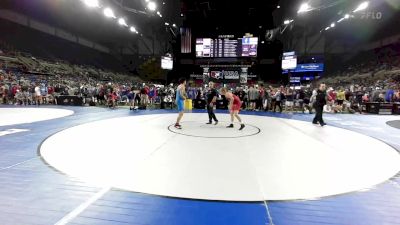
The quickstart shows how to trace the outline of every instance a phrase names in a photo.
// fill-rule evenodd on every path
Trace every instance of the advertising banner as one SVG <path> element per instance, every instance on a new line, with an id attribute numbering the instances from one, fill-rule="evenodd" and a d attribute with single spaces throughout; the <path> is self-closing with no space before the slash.
<path id="1" fill-rule="evenodd" d="M 240 81 L 241 70 L 240 68 L 236 69 L 232 69 L 228 70 L 224 69 L 212 68 L 209 73 L 210 82 L 211 81 L 217 82 L 222 83 L 220 82 L 227 83 L 239 83 Z"/>
<path id="2" fill-rule="evenodd" d="M 324 64 L 322 63 L 311 63 L 309 64 L 298 64 L 294 72 L 323 72 L 324 70 Z"/>

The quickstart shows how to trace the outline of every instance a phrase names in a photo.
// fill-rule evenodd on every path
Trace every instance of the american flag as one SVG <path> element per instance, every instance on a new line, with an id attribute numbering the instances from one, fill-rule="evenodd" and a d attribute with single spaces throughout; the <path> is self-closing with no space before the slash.
<path id="1" fill-rule="evenodd" d="M 192 37 L 191 30 L 190 28 L 180 28 L 181 40 L 181 53 L 191 53 L 192 41 L 191 42 Z"/>

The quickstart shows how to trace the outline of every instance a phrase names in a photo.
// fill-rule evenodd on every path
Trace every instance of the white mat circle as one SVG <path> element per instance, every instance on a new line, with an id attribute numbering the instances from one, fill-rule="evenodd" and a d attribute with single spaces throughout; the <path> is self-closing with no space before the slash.
<path id="1" fill-rule="evenodd" d="M 175 113 L 155 115 L 137 116 L 118 118 L 88 123 L 65 130 L 50 137 L 42 144 L 40 151 L 45 161 L 55 168 L 71 176 L 100 185 L 105 185 L 132 191 L 172 197 L 211 200 L 234 201 L 289 200 L 298 199 L 310 199 L 352 192 L 372 187 L 389 179 L 400 171 L 400 156 L 397 151 L 384 143 L 373 138 L 351 131 L 329 126 L 321 128 L 308 122 L 257 116 L 242 116 L 246 124 L 252 124 L 260 128 L 262 132 L 257 135 L 247 137 L 227 139 L 221 138 L 198 138 L 172 133 L 166 128 L 177 119 Z M 212 129 L 200 125 L 208 120 L 207 114 L 185 114 L 184 121 L 197 121 L 201 129 Z M 228 120 L 227 115 L 216 115 L 222 120 Z"/>

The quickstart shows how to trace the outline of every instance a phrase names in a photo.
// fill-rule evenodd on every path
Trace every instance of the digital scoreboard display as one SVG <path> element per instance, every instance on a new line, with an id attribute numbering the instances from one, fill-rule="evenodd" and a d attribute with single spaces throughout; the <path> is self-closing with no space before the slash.
<path id="1" fill-rule="evenodd" d="M 162 69 L 171 70 L 173 69 L 173 59 L 169 57 L 161 57 L 161 67 Z"/>
<path id="2" fill-rule="evenodd" d="M 282 69 L 284 70 L 295 69 L 297 66 L 297 57 L 295 53 L 296 52 L 286 52 L 283 54 L 282 61 Z"/>
<path id="3" fill-rule="evenodd" d="M 196 39 L 196 57 L 201 58 L 219 58 L 242 57 L 257 57 L 258 37 L 244 37 L 236 39 L 226 38 L 220 38 L 216 39 L 206 38 L 200 38 Z"/>

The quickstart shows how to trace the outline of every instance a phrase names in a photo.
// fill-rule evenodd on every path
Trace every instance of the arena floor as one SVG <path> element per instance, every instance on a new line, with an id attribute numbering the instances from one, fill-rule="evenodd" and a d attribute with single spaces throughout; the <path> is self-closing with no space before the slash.
<path id="1" fill-rule="evenodd" d="M 176 117 L 173 111 L 163 110 L 146 111 L 110 110 L 101 108 L 57 107 L 24 108 L 16 107 L 8 108 L 0 107 L 0 225 L 62 225 L 66 224 L 109 225 L 135 224 L 190 225 L 311 225 L 315 224 L 364 225 L 400 224 L 400 153 L 400 129 L 389 125 L 400 118 L 396 116 L 352 115 L 324 115 L 328 126 L 322 128 L 311 124 L 312 114 L 286 114 L 255 112 L 243 112 L 243 118 L 247 126 L 243 131 L 225 128 L 229 116 L 224 111 L 217 114 L 220 121 L 219 125 L 205 125 L 207 118 L 205 111 L 195 111 L 184 116 L 183 130 L 176 130 L 172 125 Z"/>

